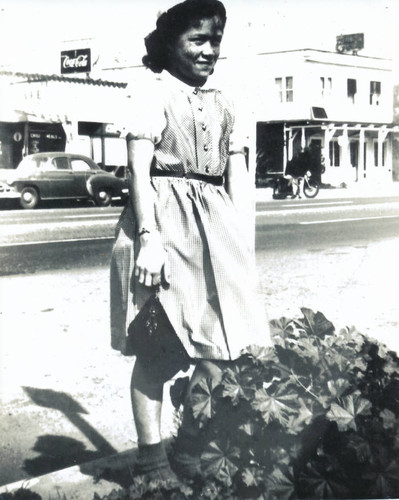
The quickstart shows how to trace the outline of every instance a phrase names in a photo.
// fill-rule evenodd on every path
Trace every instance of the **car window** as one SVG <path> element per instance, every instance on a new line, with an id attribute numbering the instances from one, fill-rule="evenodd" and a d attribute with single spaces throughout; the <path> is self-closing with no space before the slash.
<path id="1" fill-rule="evenodd" d="M 86 171 L 91 170 L 91 168 L 89 164 L 85 161 L 81 159 L 71 159 L 72 170 L 75 171 Z"/>
<path id="2" fill-rule="evenodd" d="M 41 171 L 53 170 L 56 168 L 52 163 L 50 159 L 45 157 L 39 157 L 34 160 L 34 164 L 35 163 L 37 168 Z"/>
<path id="3" fill-rule="evenodd" d="M 17 169 L 20 174 L 28 173 L 33 171 L 33 173 L 36 169 L 40 168 L 40 160 L 37 160 L 39 159 L 34 160 L 31 158 L 24 158 L 19 165 Z"/>
<path id="4" fill-rule="evenodd" d="M 66 157 L 60 157 L 58 158 L 54 158 L 52 161 L 52 167 L 58 170 L 69 170 L 70 168 L 68 160 Z"/>

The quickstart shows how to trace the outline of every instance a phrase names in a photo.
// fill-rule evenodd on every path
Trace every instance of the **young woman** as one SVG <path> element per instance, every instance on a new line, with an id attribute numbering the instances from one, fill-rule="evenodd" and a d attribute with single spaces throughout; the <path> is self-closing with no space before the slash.
<path id="1" fill-rule="evenodd" d="M 220 377 L 220 364 L 236 359 L 248 345 L 270 345 L 267 323 L 258 298 L 251 227 L 249 194 L 251 187 L 244 153 L 245 141 L 237 136 L 233 106 L 220 91 L 206 85 L 218 59 L 226 20 L 225 7 L 217 0 L 186 0 L 170 9 L 158 18 L 156 30 L 146 38 L 147 55 L 143 59 L 144 64 L 155 73 L 163 73 L 154 82 L 132 95 L 133 106 L 127 108 L 125 130 L 127 140 L 131 198 L 119 221 L 111 268 L 111 324 L 114 347 L 124 348 L 118 339 L 124 339 L 127 327 L 155 289 L 173 331 L 172 345 L 176 344 L 176 357 L 165 356 L 155 363 L 137 354 L 132 376 L 131 395 L 139 448 L 136 472 L 162 479 L 170 476 L 169 463 L 161 441 L 160 418 L 164 382 L 192 363 L 196 365 L 188 391 L 203 377 Z M 191 476 L 198 472 L 199 457 L 187 457 L 186 442 L 193 456 L 200 446 L 190 424 L 192 416 L 185 414 L 174 458 L 178 471 Z"/>

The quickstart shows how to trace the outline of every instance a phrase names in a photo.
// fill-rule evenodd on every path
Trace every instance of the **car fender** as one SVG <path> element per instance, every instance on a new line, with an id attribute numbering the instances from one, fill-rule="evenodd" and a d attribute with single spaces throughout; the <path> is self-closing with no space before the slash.
<path id="1" fill-rule="evenodd" d="M 40 194 L 41 191 L 40 186 L 32 179 L 23 180 L 19 179 L 15 181 L 10 183 L 9 185 L 15 188 L 18 192 L 22 192 L 23 189 L 27 187 L 31 187 L 36 189 Z"/>
<path id="2" fill-rule="evenodd" d="M 126 181 L 123 179 L 115 177 L 111 175 L 107 175 L 99 173 L 101 174 L 96 174 L 89 177 L 86 182 L 87 190 L 90 195 L 94 197 L 96 192 L 101 188 L 105 188 L 112 189 L 114 193 L 119 194 L 126 186 Z"/>

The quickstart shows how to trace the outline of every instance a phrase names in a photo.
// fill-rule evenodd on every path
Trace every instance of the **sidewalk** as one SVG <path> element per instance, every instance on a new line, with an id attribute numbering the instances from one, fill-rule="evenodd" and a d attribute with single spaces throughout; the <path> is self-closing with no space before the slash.
<path id="1" fill-rule="evenodd" d="M 391 183 L 372 184 L 374 185 L 366 184 L 362 184 L 354 183 L 345 188 L 337 188 L 321 189 L 315 199 L 316 200 L 347 198 L 355 197 L 356 198 L 382 197 L 393 196 L 399 196 L 399 182 L 389 182 Z M 256 202 L 269 201 L 273 201 L 273 192 L 272 188 L 256 188 Z M 306 200 L 306 197 L 302 196 L 302 200 Z M 287 198 L 288 202 L 291 198 Z"/>
<path id="2" fill-rule="evenodd" d="M 11 305 L 18 297 L 21 320 L 3 315 L 4 327 L 13 327 L 13 333 L 7 343 L 1 346 L 2 360 L 10 364 L 9 355 L 18 351 L 18 364 L 2 382 L 10 392 L 6 403 L 15 401 L 19 387 L 51 388 L 52 396 L 79 393 L 76 402 L 83 401 L 85 408 L 69 416 L 75 427 L 80 414 L 80 427 L 72 436 L 86 444 L 85 456 L 88 461 L 50 473 L 0 486 L 0 500 L 3 493 L 27 487 L 44 499 L 91 500 L 95 492 L 101 497 L 121 487 L 135 461 L 136 445 L 124 419 L 131 419 L 128 397 L 125 388 L 131 369 L 130 362 L 109 350 L 107 328 L 108 310 L 106 285 L 108 277 L 107 269 L 84 271 L 0 278 L 0 285 L 5 282 L 4 306 Z M 380 335 L 380 339 L 399 352 L 399 339 L 396 334 L 399 322 L 397 305 L 399 269 L 387 266 L 398 255 L 399 241 L 395 240 L 388 244 L 376 243 L 346 251 L 342 249 L 291 257 L 284 261 L 284 275 L 291 279 L 281 287 L 281 255 L 271 256 L 258 267 L 271 318 L 296 315 L 301 304 L 323 312 L 338 327 L 354 324 L 365 334 Z M 32 403 L 33 409 L 23 407 L 24 419 L 20 421 L 41 438 L 58 436 L 70 423 L 60 411 L 60 407 L 42 405 L 36 409 Z M 322 190 L 315 201 L 353 197 L 381 197 L 399 195 L 399 184 L 371 189 L 357 186 L 345 189 Z M 96 458 L 90 438 L 104 448 L 107 443 L 113 443 L 106 458 Z M 272 200 L 272 189 L 257 189 L 257 201 Z M 41 370 L 37 370 L 37 360 L 40 355 L 39 340 L 47 346 L 46 359 L 41 359 Z M 52 356 L 53 352 L 72 362 L 64 364 L 70 371 L 63 370 L 62 360 Z M 92 392 L 86 400 L 83 396 L 85 382 L 92 387 Z M 45 429 L 38 426 L 39 411 L 45 416 Z M 47 292 L 31 296 L 33 287 Z M 38 458 L 34 455 L 40 450 L 35 447 L 30 458 L 31 463 Z M 99 442 L 100 422 L 103 426 L 103 442 Z M 29 329 L 28 344 L 21 332 Z M 92 431 L 85 433 L 86 442 L 80 434 L 90 426 Z M 324 266 L 327 260 L 328 266 L 323 267 L 323 273 L 311 273 Z M 56 380 L 50 386 L 48 373 Z M 97 356 L 101 370 L 97 367 L 93 356 Z M 22 427 L 19 432 L 24 433 L 27 429 Z M 24 351 L 19 347 L 23 341 Z"/>

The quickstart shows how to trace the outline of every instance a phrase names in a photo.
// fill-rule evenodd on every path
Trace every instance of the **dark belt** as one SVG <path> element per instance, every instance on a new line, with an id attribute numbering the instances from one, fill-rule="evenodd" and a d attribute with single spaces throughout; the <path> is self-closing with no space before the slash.
<path id="1" fill-rule="evenodd" d="M 162 170 L 151 170 L 150 177 L 166 177 L 181 178 L 197 180 L 206 182 L 215 185 L 219 186 L 223 185 L 224 181 L 224 176 L 215 176 L 196 173 L 186 172 L 188 173 L 182 173 L 170 171 Z"/>

